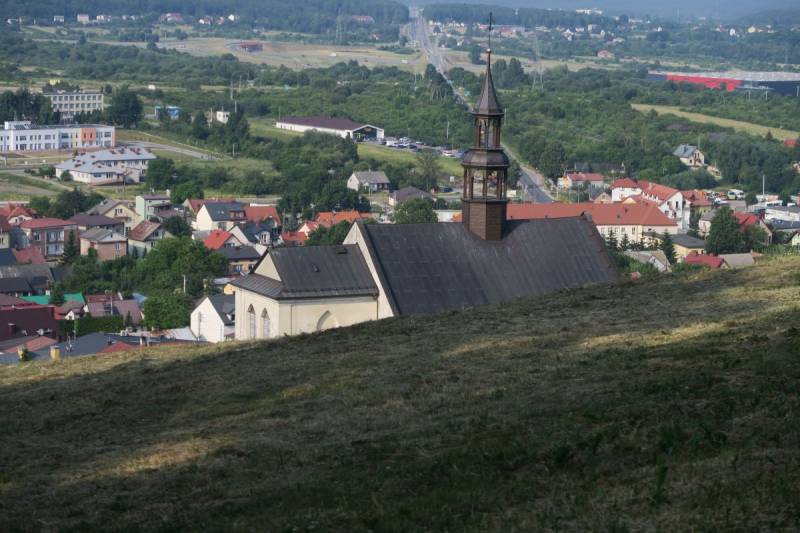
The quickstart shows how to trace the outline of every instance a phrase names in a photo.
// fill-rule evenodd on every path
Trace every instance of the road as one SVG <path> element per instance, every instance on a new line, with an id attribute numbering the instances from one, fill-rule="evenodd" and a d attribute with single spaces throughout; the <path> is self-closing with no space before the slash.
<path id="1" fill-rule="evenodd" d="M 411 22 L 408 27 L 408 33 L 411 41 L 416 42 L 417 46 L 423 50 L 429 63 L 434 66 L 437 70 L 453 88 L 453 92 L 460 103 L 466 107 L 470 107 L 463 97 L 456 91 L 447 75 L 444 59 L 436 47 L 431 42 L 431 38 L 427 22 L 418 7 L 410 7 Z M 544 176 L 533 168 L 520 164 L 521 173 L 520 180 L 523 187 L 523 200 L 527 202 L 540 203 L 552 203 L 553 200 L 545 186 L 546 181 Z M 503 146 L 509 156 L 519 161 L 507 146 Z"/>
<path id="2" fill-rule="evenodd" d="M 153 149 L 172 152 L 184 155 L 198 159 L 211 160 L 217 160 L 220 158 L 207 153 L 171 145 L 152 142 L 140 141 L 125 141 L 125 142 L 118 143 L 123 146 L 139 148 Z"/>

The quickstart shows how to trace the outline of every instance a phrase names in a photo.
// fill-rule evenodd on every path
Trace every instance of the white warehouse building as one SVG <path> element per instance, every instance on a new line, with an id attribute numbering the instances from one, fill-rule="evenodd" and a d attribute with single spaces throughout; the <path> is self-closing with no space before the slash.
<path id="1" fill-rule="evenodd" d="M 28 121 L 6 121 L 3 128 L 0 132 L 0 153 L 15 152 L 30 152 L 56 150 L 64 150 L 110 148 L 115 145 L 115 126 L 95 125 L 35 125 Z"/>
<path id="2" fill-rule="evenodd" d="M 347 118 L 335 117 L 312 116 L 308 117 L 291 116 L 280 119 L 276 123 L 276 128 L 301 133 L 308 131 L 318 131 L 356 140 L 380 140 L 384 138 L 384 129 L 369 124 L 359 123 Z"/>

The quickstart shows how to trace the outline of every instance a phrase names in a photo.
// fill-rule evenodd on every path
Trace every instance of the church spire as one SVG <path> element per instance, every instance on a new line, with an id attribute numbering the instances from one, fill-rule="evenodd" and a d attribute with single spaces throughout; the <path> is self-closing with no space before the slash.
<path id="1" fill-rule="evenodd" d="M 474 124 L 473 143 L 472 148 L 465 154 L 462 164 L 464 172 L 462 203 L 462 221 L 473 234 L 484 240 L 502 240 L 506 216 L 507 197 L 506 192 L 506 179 L 510 162 L 501 145 L 500 136 L 504 112 L 498 101 L 491 73 L 491 47 L 487 51 L 487 69 L 481 94 L 472 112 Z M 491 38 L 492 19 L 490 15 L 489 33 Z"/>

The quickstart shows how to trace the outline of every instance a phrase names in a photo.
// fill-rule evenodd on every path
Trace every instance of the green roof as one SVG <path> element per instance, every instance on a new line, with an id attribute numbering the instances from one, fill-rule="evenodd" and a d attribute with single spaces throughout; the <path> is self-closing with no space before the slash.
<path id="1" fill-rule="evenodd" d="M 24 296 L 20 299 L 30 302 L 42 305 L 48 305 L 50 302 L 50 296 L 46 295 L 38 295 L 34 296 Z M 85 305 L 85 300 L 82 293 L 65 293 L 64 298 L 65 302 L 70 301 L 74 301 Z"/>

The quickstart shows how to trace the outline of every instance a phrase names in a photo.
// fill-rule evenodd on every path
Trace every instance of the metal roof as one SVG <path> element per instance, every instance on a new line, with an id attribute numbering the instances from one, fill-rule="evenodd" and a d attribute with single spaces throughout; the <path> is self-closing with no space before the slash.
<path id="1" fill-rule="evenodd" d="M 618 273 L 595 226 L 583 217 L 507 222 L 503 238 L 498 241 L 484 241 L 470 233 L 462 223 L 394 225 L 359 225 L 395 314 L 429 314 L 545 295 L 560 290 L 617 280 Z"/>
<path id="2" fill-rule="evenodd" d="M 245 212 L 245 208 L 244 204 L 237 202 L 208 202 L 203 206 L 207 211 L 212 221 L 226 221 L 230 220 L 230 212 Z"/>

